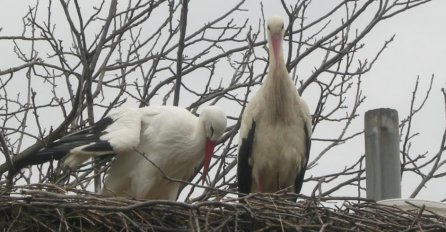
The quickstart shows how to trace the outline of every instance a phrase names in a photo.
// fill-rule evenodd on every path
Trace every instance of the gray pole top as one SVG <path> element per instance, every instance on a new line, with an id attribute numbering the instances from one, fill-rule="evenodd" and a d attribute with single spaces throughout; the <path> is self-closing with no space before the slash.
<path id="1" fill-rule="evenodd" d="M 393 109 L 383 109 L 368 110 L 365 115 L 365 143 L 366 165 L 366 174 L 367 198 L 373 199 L 377 201 L 380 200 L 394 198 L 401 198 L 401 168 L 399 152 L 399 127 L 398 112 Z"/>

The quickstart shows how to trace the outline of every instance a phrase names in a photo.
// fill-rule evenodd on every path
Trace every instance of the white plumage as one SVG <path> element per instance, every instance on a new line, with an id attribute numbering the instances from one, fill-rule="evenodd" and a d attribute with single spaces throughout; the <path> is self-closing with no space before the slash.
<path id="1" fill-rule="evenodd" d="M 243 114 L 241 123 L 238 162 L 238 179 L 239 191 L 243 193 L 256 192 L 274 192 L 287 188 L 291 191 L 300 192 L 308 159 L 311 142 L 311 118 L 307 104 L 300 97 L 287 71 L 283 57 L 282 43 L 284 32 L 284 23 L 280 17 L 271 17 L 267 22 L 269 54 L 269 63 L 268 74 L 261 87 L 249 101 Z"/>
<path id="2" fill-rule="evenodd" d="M 113 153 L 117 155 L 106 175 L 104 186 L 101 193 L 107 196 L 119 196 L 140 199 L 162 199 L 175 200 L 180 186 L 179 182 L 170 182 L 164 178 L 164 174 L 171 178 L 185 180 L 191 177 L 195 168 L 204 160 L 203 180 L 206 175 L 215 144 L 225 131 L 226 125 L 226 117 L 223 111 L 214 106 L 204 108 L 199 118 L 183 108 L 164 106 L 150 106 L 150 107 L 134 109 L 130 108 L 123 108 L 101 120 L 91 127 L 67 136 L 58 141 L 51 147 L 41 152 L 49 154 L 53 151 L 63 151 L 68 152 L 64 163 L 71 168 L 75 168 L 92 156 L 108 154 Z"/>

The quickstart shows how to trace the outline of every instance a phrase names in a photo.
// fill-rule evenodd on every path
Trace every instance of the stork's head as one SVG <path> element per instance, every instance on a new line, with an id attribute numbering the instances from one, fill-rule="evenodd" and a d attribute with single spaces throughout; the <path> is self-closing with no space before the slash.
<path id="1" fill-rule="evenodd" d="M 227 121 L 225 113 L 218 107 L 214 106 L 205 107 L 200 115 L 200 120 L 204 126 L 206 138 L 205 147 L 205 155 L 203 165 L 203 172 L 202 181 L 204 182 L 208 172 L 210 163 L 217 140 L 222 136 L 225 131 Z"/>
<path id="2" fill-rule="evenodd" d="M 271 62 L 276 62 L 276 66 L 278 66 L 278 62 L 280 61 L 282 53 L 282 48 L 281 46 L 283 37 L 285 32 L 285 28 L 283 19 L 281 17 L 277 16 L 272 16 L 274 17 L 270 17 L 267 21 L 267 30 L 268 38 L 270 53 L 270 57 L 273 56 Z"/>

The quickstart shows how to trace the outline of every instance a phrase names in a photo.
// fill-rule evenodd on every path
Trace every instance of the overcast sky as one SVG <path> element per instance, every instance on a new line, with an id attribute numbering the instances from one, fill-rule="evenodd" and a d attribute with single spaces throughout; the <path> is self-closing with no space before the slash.
<path id="1" fill-rule="evenodd" d="M 368 89 L 367 93 L 374 98 L 369 102 L 370 108 L 379 107 L 380 102 L 385 107 L 395 108 L 404 115 L 409 109 L 408 101 L 411 96 L 410 90 L 414 84 L 416 76 L 420 75 L 421 87 L 426 91 L 431 74 L 435 74 L 435 79 L 431 98 L 427 103 L 423 113 L 417 119 L 414 129 L 421 132 L 418 149 L 420 154 L 427 150 L 432 152 L 437 151 L 440 145 L 441 135 L 445 130 L 446 124 L 444 99 L 439 89 L 446 88 L 446 17 L 444 11 L 446 7 L 446 2 L 438 0 L 416 9 L 400 18 L 392 20 L 391 24 L 378 28 L 386 33 L 394 28 L 397 35 L 395 44 L 391 46 L 388 54 L 384 55 L 371 75 L 375 78 L 369 79 L 371 85 L 382 85 L 382 91 Z M 441 186 L 446 186 L 446 179 L 442 178 L 431 182 L 426 190 L 420 193 L 419 198 L 441 200 L 445 198 L 445 193 Z M 403 183 L 403 194 L 411 190 L 413 186 L 408 185 L 409 179 Z"/>
<path id="2" fill-rule="evenodd" d="M 385 107 L 393 108 L 399 111 L 400 119 L 407 115 L 410 105 L 411 93 L 418 75 L 420 79 L 420 93 L 427 89 L 431 75 L 435 74 L 435 79 L 432 94 L 423 111 L 415 120 L 414 130 L 421 132 L 414 147 L 419 153 L 437 150 L 445 127 L 445 109 L 440 89 L 446 87 L 446 13 L 446 0 L 435 0 L 430 3 L 408 11 L 377 26 L 364 40 L 367 45 L 364 51 L 370 51 L 373 55 L 387 39 L 396 34 L 395 39 L 385 51 L 375 65 L 372 71 L 366 74 L 364 78 L 364 94 L 368 97 L 361 111 L 361 119 L 356 121 L 354 126 L 362 129 L 363 119 L 363 114 L 366 110 Z M 29 1 L 2 1 L 0 8 L 0 27 L 4 28 L 0 35 L 20 32 L 21 19 Z M 235 1 L 217 1 L 195 0 L 191 1 L 189 25 L 199 27 L 203 22 L 214 17 L 216 13 L 233 6 Z M 352 158 L 342 153 L 356 153 L 355 155 L 363 154 L 361 142 L 362 136 L 357 143 L 357 147 L 339 151 L 327 160 L 327 165 L 318 166 L 319 171 L 329 170 L 333 163 L 340 165 Z M 446 198 L 444 191 L 446 179 L 445 178 L 430 182 L 428 189 L 421 192 L 417 198 L 439 200 Z M 258 1 L 249 1 L 245 3 L 246 14 L 255 21 L 261 14 Z M 276 5 L 278 1 L 264 1 L 265 16 L 274 15 L 284 15 L 280 5 Z M 405 177 L 403 181 L 403 198 L 413 191 L 412 179 Z M 12 66 L 11 59 L 2 54 L 0 69 Z M 326 10 L 327 1 L 313 1 L 316 10 Z M 305 93 L 304 96 L 309 103 L 310 107 L 314 107 L 315 99 L 311 99 L 311 93 Z M 304 185 L 304 194 L 311 188 Z M 5 49 L 4 45 L 0 42 L 0 49 Z M 1 162 L 4 157 L 0 157 Z"/>
<path id="3" fill-rule="evenodd" d="M 401 120 L 409 111 L 411 95 L 417 76 L 420 76 L 420 93 L 424 92 L 428 87 L 431 75 L 435 75 L 432 94 L 425 107 L 424 111 L 415 118 L 414 131 L 421 132 L 414 147 L 418 154 L 427 151 L 436 152 L 439 148 L 442 134 L 445 130 L 445 108 L 443 98 L 440 89 L 446 87 L 446 13 L 446 1 L 437 0 L 412 10 L 390 20 L 386 23 L 380 25 L 370 34 L 374 34 L 365 41 L 369 43 L 378 43 L 392 34 L 396 34 L 395 40 L 384 53 L 373 69 L 364 80 L 365 92 L 367 99 L 365 103 L 365 110 L 383 107 L 393 108 L 398 110 Z M 427 188 L 419 194 L 418 198 L 441 200 L 446 198 L 445 193 L 441 186 L 446 186 L 446 178 L 430 182 Z M 403 178 L 403 197 L 407 197 L 414 187 L 410 178 Z M 423 98 L 420 96 L 419 101 Z"/>

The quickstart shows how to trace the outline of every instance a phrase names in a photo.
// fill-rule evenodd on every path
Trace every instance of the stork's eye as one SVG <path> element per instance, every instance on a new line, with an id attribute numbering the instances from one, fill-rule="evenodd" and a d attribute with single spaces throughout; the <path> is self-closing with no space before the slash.
<path id="1" fill-rule="evenodd" d="M 267 28 L 270 32 L 270 26 L 268 24 Z"/>
<path id="2" fill-rule="evenodd" d="M 283 23 L 281 29 L 284 29 L 284 25 Z"/>
<path id="3" fill-rule="evenodd" d="M 214 129 L 211 125 L 210 129 L 211 133 L 211 137 L 214 133 Z"/>

